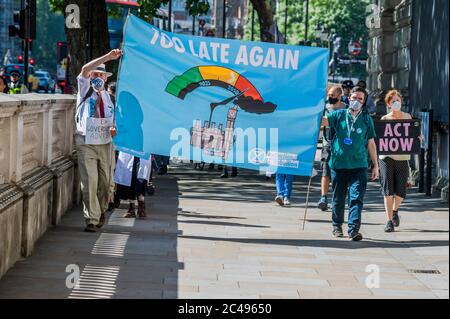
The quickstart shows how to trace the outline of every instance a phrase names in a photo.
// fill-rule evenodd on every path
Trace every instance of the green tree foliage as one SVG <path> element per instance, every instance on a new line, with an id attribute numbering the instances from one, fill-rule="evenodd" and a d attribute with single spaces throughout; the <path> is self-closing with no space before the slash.
<path id="1" fill-rule="evenodd" d="M 137 2 L 140 4 L 139 15 L 142 18 L 147 20 L 152 18 L 156 13 L 158 9 L 169 4 L 169 0 L 138 0 Z M 206 14 L 210 8 L 208 0 L 186 0 L 186 8 L 190 15 L 199 15 Z M 51 4 L 54 11 L 58 11 L 63 12 L 63 0 L 49 0 Z M 116 12 L 109 12 L 109 14 L 113 14 Z M 93 0 L 98 1 L 100 0 Z"/>
<path id="2" fill-rule="evenodd" d="M 341 57 L 349 57 L 348 50 L 348 43 L 352 40 L 359 40 L 362 46 L 362 52 L 359 58 L 367 58 L 367 48 L 368 30 L 365 22 L 368 15 L 365 10 L 372 0 L 309 0 L 309 17 L 307 41 L 317 46 L 326 47 L 331 46 L 332 36 L 334 35 L 342 38 L 340 52 Z M 298 44 L 305 39 L 306 1 L 302 0 L 278 0 L 278 11 L 274 13 L 274 19 L 277 23 L 279 29 L 283 34 L 287 33 L 286 40 L 287 44 Z M 268 10 L 275 11 L 275 0 L 249 0 L 249 16 L 246 21 L 245 28 L 245 39 L 250 41 L 252 24 L 251 15 L 253 7 L 255 8 L 254 41 L 261 41 L 260 33 L 261 28 L 269 28 L 270 26 L 262 24 L 258 16 L 262 13 L 267 16 L 269 14 Z M 357 77 L 364 78 L 366 73 L 364 65 L 345 66 L 342 70 L 343 74 L 351 75 Z M 322 29 L 329 34 L 329 39 L 324 41 L 321 40 L 316 37 L 316 28 Z M 265 3 L 267 6 L 257 6 L 256 3 Z M 287 12 L 286 9 L 286 3 L 288 3 Z"/>
<path id="3" fill-rule="evenodd" d="M 36 39 L 33 44 L 32 56 L 36 62 L 36 67 L 42 69 L 49 71 L 51 74 L 55 75 L 56 71 L 57 55 L 56 45 L 57 41 L 65 41 L 64 24 L 64 16 L 60 13 L 55 13 L 51 12 L 49 2 L 48 0 L 37 0 L 37 9 L 38 13 L 36 22 L 38 27 L 37 30 Z"/>
<path id="4" fill-rule="evenodd" d="M 53 11 L 65 13 L 66 6 L 70 4 L 75 4 L 79 6 L 80 22 L 80 28 L 65 28 L 68 47 L 70 55 L 69 72 L 70 82 L 73 86 L 76 82 L 75 77 L 80 71 L 82 65 L 91 59 L 102 55 L 106 53 L 110 50 L 109 43 L 108 22 L 107 17 L 119 14 L 119 10 L 117 6 L 106 6 L 103 0 L 48 0 Z M 138 13 L 141 18 L 150 22 L 152 18 L 160 7 L 168 4 L 170 0 L 138 0 L 140 7 Z M 199 15 L 207 13 L 209 9 L 209 2 L 206 0 L 187 0 L 186 7 L 190 14 L 194 14 Z M 90 15 L 88 9 L 91 8 L 94 22 L 92 26 L 91 33 L 93 39 L 92 46 L 88 48 L 85 44 L 88 42 L 89 26 L 87 18 Z M 113 71 L 117 66 L 117 64 L 111 63 L 106 67 Z"/>
<path id="5" fill-rule="evenodd" d="M 372 2 L 369 0 L 309 0 L 309 20 L 308 41 L 316 42 L 315 31 L 316 26 L 323 27 L 331 33 L 347 39 L 366 39 L 368 36 L 368 31 L 365 22 L 367 16 L 366 9 L 367 5 Z M 287 42 L 291 44 L 297 44 L 301 41 L 305 41 L 305 1 L 301 0 L 287 0 L 289 4 L 287 12 L 287 27 L 288 31 L 287 38 Z M 276 18 L 280 31 L 284 33 L 285 12 L 286 6 L 286 0 L 279 0 L 279 7 L 276 13 Z M 248 19 L 246 26 L 246 37 L 250 35 L 251 19 Z M 259 30 L 259 24 L 254 28 Z M 262 0 L 268 2 L 272 0 Z M 258 23 L 257 17 L 255 22 Z"/>

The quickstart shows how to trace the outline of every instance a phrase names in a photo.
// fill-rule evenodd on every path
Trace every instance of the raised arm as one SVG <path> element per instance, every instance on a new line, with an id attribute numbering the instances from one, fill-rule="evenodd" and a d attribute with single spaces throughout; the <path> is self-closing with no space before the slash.
<path id="1" fill-rule="evenodd" d="M 83 66 L 80 74 L 85 78 L 89 77 L 89 72 L 96 68 L 96 67 L 109 61 L 118 59 L 123 54 L 121 49 L 114 49 L 105 55 L 89 62 Z"/>

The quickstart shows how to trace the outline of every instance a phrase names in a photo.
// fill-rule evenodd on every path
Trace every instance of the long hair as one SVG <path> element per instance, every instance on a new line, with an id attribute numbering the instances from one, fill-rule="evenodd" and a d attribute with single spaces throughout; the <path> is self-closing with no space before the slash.
<path id="1" fill-rule="evenodd" d="M 3 76 L 0 76 L 0 81 L 2 81 L 5 87 L 1 93 L 6 93 L 6 95 L 9 91 L 8 84 L 6 80 Z"/>

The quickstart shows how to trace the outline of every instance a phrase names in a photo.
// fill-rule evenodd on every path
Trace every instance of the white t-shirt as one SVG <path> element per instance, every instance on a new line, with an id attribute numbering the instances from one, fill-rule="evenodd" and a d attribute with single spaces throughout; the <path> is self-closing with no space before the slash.
<path id="1" fill-rule="evenodd" d="M 99 95 L 94 91 L 90 97 L 80 105 L 83 100 L 88 92 L 90 87 L 90 77 L 85 78 L 80 74 L 77 78 L 78 83 L 77 106 L 75 114 L 76 131 L 76 135 L 86 136 L 86 129 L 87 117 L 94 117 L 94 110 L 97 99 Z M 109 94 L 104 90 L 99 93 L 103 101 L 105 118 L 113 117 L 114 113 L 114 105 L 111 99 Z"/>

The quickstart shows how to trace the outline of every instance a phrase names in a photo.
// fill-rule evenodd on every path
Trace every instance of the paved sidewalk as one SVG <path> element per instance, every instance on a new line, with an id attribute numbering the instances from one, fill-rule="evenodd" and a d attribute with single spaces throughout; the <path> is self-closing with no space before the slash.
<path id="1" fill-rule="evenodd" d="M 149 216 L 147 220 L 133 220 L 121 218 L 125 210 L 115 210 L 102 233 L 90 234 L 82 232 L 82 214 L 79 209 L 69 212 L 58 226 L 50 229 L 38 243 L 34 255 L 17 263 L 0 281 L 0 298 L 449 298 L 449 208 L 437 199 L 410 193 L 401 211 L 401 226 L 394 234 L 383 233 L 385 218 L 378 184 L 371 183 L 367 194 L 362 230 L 366 240 L 357 243 L 331 237 L 330 212 L 322 212 L 315 208 L 318 197 L 319 177 L 313 181 L 305 231 L 301 227 L 304 212 L 307 178 L 297 178 L 294 188 L 293 205 L 288 208 L 278 206 L 273 202 L 275 182 L 253 172 L 243 171 L 237 178 L 219 179 L 219 172 L 194 171 L 187 165 L 173 166 L 168 175 L 156 177 L 156 195 L 147 197 Z M 380 288 L 367 288 L 367 265 L 376 265 L 380 271 Z M 71 283 L 74 265 L 79 267 L 81 275 L 78 285 L 71 289 L 66 287 L 66 280 Z M 413 270 L 439 272 L 434 274 L 412 273 Z"/>

